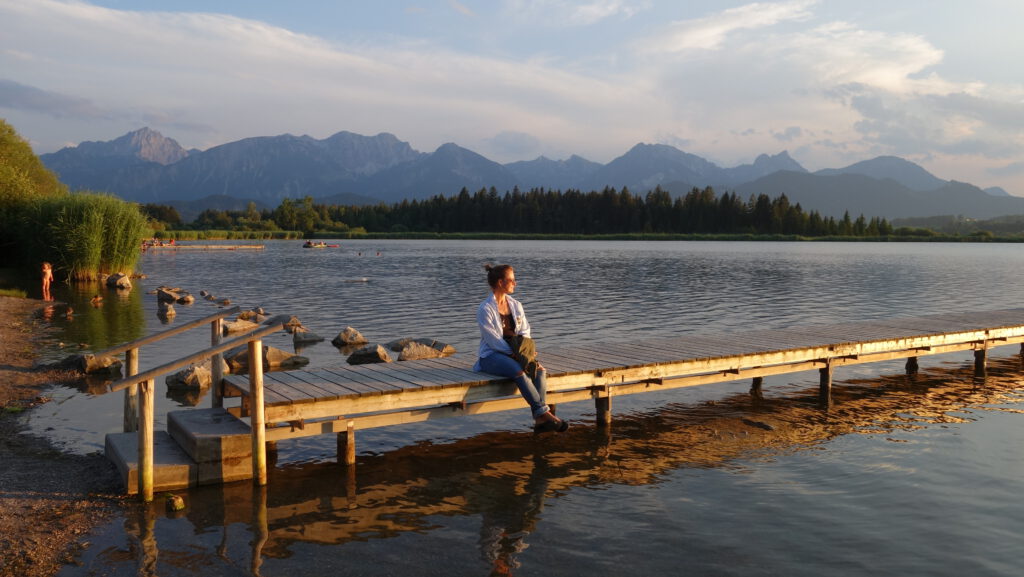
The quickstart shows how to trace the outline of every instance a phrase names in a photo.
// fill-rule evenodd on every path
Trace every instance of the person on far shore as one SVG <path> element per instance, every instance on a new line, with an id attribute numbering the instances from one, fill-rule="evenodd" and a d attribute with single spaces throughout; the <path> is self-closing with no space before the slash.
<path id="1" fill-rule="evenodd" d="M 42 262 L 42 297 L 44 301 L 52 301 L 53 299 L 50 290 L 50 286 L 53 279 L 52 267 L 49 262 Z"/>
<path id="2" fill-rule="evenodd" d="M 569 428 L 569 423 L 555 416 L 545 402 L 546 390 L 546 370 L 534 358 L 526 362 L 518 351 L 513 351 L 513 345 L 518 341 L 517 337 L 526 337 L 532 346 L 530 325 L 520 302 L 510 296 L 515 290 L 517 284 L 513 268 L 508 264 L 496 266 L 486 265 L 488 283 L 493 293 L 478 306 L 477 319 L 481 335 L 478 357 L 473 370 L 513 379 L 520 393 L 530 406 L 534 419 L 534 432 L 558 431 L 563 432 Z"/>

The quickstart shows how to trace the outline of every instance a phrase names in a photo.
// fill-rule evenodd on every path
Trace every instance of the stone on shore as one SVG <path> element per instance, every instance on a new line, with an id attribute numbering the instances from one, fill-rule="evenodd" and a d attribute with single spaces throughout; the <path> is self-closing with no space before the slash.
<path id="1" fill-rule="evenodd" d="M 111 288 L 126 289 L 131 289 L 132 285 L 129 276 L 123 273 L 116 273 L 106 278 L 106 285 Z"/>
<path id="2" fill-rule="evenodd" d="M 263 367 L 265 371 L 278 370 L 285 370 L 302 367 L 309 363 L 309 358 L 288 353 L 284 351 L 267 345 L 263 345 Z M 232 373 L 244 373 L 249 370 L 248 355 L 248 346 L 227 352 L 224 357 L 230 368 Z"/>
<path id="3" fill-rule="evenodd" d="M 359 349 L 354 352 L 347 358 L 347 362 L 351 365 L 369 364 L 376 363 L 390 363 L 392 360 L 387 351 L 382 345 L 378 344 L 368 345 Z"/>
<path id="4" fill-rule="evenodd" d="M 113 377 L 117 377 L 121 376 L 122 366 L 122 361 L 112 356 L 99 356 L 87 353 L 81 354 L 71 355 L 56 363 L 48 365 L 43 365 L 44 368 L 50 368 L 60 370 L 68 370 L 93 375 L 108 375 Z"/>
<path id="5" fill-rule="evenodd" d="M 334 346 L 339 347 L 358 345 L 363 345 L 368 343 L 368 341 L 359 331 L 352 327 L 348 326 L 331 341 Z"/>
<path id="6" fill-rule="evenodd" d="M 158 303 L 172 303 L 177 302 L 180 296 L 177 292 L 163 287 L 157 288 L 156 294 Z"/>
<path id="7" fill-rule="evenodd" d="M 450 356 L 456 352 L 455 348 L 446 343 L 432 339 L 426 338 L 402 338 L 387 343 L 386 347 L 392 351 L 397 352 L 401 352 L 413 345 L 420 345 L 434 350 L 437 354 L 424 351 L 423 354 L 432 356 L 424 356 L 418 358 L 437 358 Z M 417 357 L 412 357 L 399 360 L 412 360 Z M 415 349 L 419 347 L 413 347 L 410 352 Z"/>
<path id="8" fill-rule="evenodd" d="M 227 335 L 250 332 L 256 330 L 261 325 L 247 320 L 237 320 L 235 321 L 225 321 L 222 323 L 223 327 L 223 334 Z"/>
<path id="9" fill-rule="evenodd" d="M 454 349 L 449 345 L 445 345 L 452 352 L 445 352 L 445 350 L 436 348 L 418 341 L 412 341 L 407 344 L 400 350 L 398 360 L 402 361 L 423 359 L 438 358 L 449 356 L 454 353 Z"/>
<path id="10" fill-rule="evenodd" d="M 296 344 L 307 344 L 324 341 L 326 338 L 304 328 L 296 328 L 293 334 L 293 342 Z"/>
<path id="11" fill-rule="evenodd" d="M 297 327 L 302 327 L 302 324 L 297 317 L 285 314 L 273 316 L 264 320 L 262 324 L 267 325 L 280 324 L 284 325 L 285 330 L 290 333 L 293 333 Z"/>
<path id="12" fill-rule="evenodd" d="M 165 376 L 165 383 L 170 390 L 206 390 L 212 383 L 212 359 L 206 359 L 200 363 L 191 364 L 181 371 Z M 230 365 L 221 358 L 222 375 L 230 372 Z"/>
<path id="13" fill-rule="evenodd" d="M 158 310 L 157 312 L 158 316 L 166 318 L 174 317 L 177 314 L 171 302 L 158 302 Z"/>

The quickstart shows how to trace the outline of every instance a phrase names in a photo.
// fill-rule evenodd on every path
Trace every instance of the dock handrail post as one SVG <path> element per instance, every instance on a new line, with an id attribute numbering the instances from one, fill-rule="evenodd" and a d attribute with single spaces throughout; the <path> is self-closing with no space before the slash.
<path id="1" fill-rule="evenodd" d="M 262 341 L 258 338 L 248 342 L 249 375 L 252 403 L 250 418 L 252 441 L 252 460 L 254 481 L 261 486 L 266 485 L 267 480 L 265 415 L 263 381 Z"/>
<path id="2" fill-rule="evenodd" d="M 143 502 L 149 502 L 153 501 L 154 477 L 154 420 L 155 407 L 154 380 L 151 379 L 141 382 L 140 417 L 138 436 L 139 463 L 138 468 L 138 492 Z"/>
<path id="3" fill-rule="evenodd" d="M 212 408 L 219 408 L 223 407 L 223 353 L 217 353 L 211 357 L 211 375 L 212 385 L 211 404 Z M 222 342 L 223 334 L 223 318 L 217 318 L 211 322 L 211 346 L 217 346 Z"/>
<path id="4" fill-rule="evenodd" d="M 138 385 L 133 385 L 125 389 L 124 397 L 123 418 L 123 432 L 134 432 L 138 430 Z M 138 365 L 140 348 L 133 348 L 128 350 L 125 354 L 126 376 L 133 376 L 138 374 Z"/>

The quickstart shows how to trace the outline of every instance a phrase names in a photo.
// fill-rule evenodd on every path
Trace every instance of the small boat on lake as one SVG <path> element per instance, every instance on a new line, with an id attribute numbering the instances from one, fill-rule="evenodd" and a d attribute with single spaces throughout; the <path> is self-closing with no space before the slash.
<path id="1" fill-rule="evenodd" d="M 314 242 L 308 240 L 303 244 L 303 248 L 336 248 L 340 246 L 339 244 L 328 244 L 322 241 Z"/>

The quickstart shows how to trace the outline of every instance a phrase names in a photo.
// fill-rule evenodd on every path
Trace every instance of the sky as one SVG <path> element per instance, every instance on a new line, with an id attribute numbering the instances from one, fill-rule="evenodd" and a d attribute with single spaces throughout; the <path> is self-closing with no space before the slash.
<path id="1" fill-rule="evenodd" d="M 607 164 L 638 143 L 668 144 L 726 167 L 753 162 L 758 155 L 786 151 L 808 170 L 841 167 L 885 154 L 916 162 L 937 176 L 1024 195 L 1024 33 L 1024 3 L 1017 0 L 936 1 L 932 0 L 788 0 L 760 2 L 693 0 L 378 0 L 273 0 L 0 0 L 0 115 L 41 154 L 86 141 L 107 141 L 147 125 L 187 148 L 205 149 L 244 138 L 288 134 L 325 138 L 342 130 L 370 136 L 389 132 L 424 153 L 451 141 L 501 163 L 545 157 L 558 160 L 574 155 Z"/>

